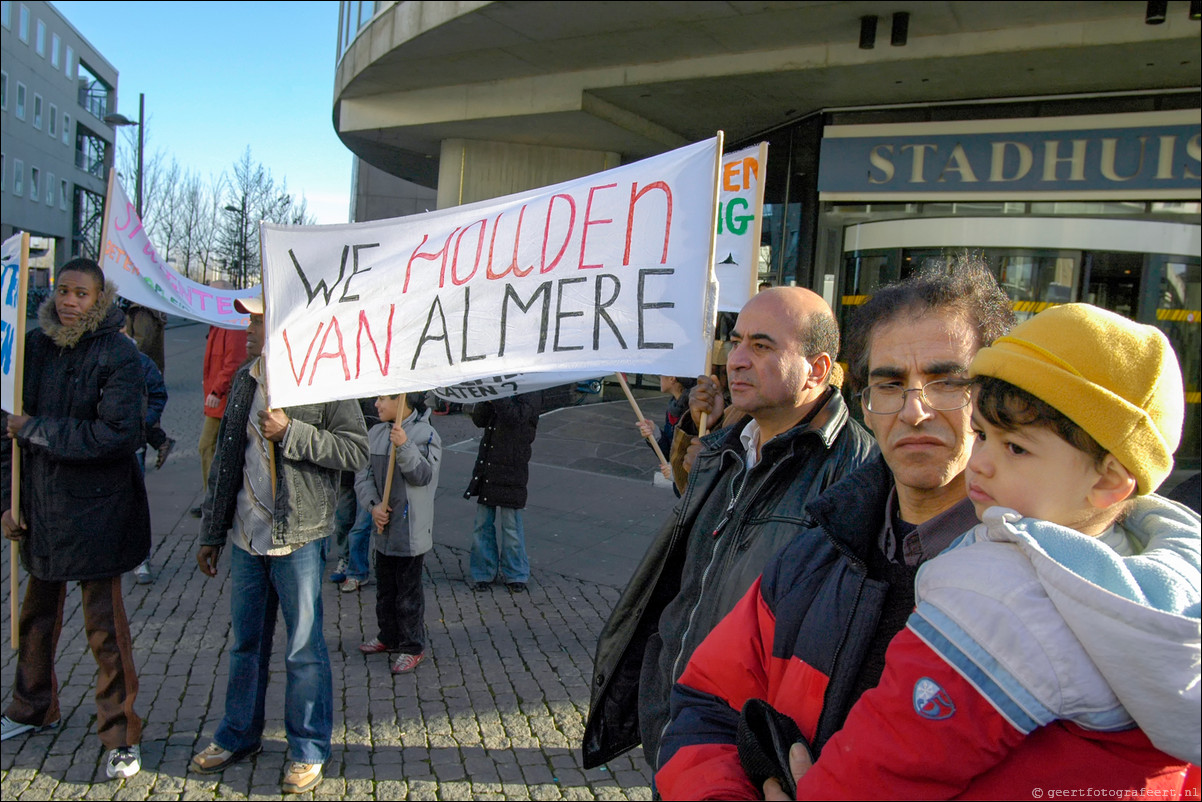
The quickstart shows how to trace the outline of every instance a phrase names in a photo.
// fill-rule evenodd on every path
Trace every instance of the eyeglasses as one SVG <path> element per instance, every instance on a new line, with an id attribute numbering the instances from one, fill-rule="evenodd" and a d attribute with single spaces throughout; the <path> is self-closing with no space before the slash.
<path id="1" fill-rule="evenodd" d="M 965 378 L 946 378 L 927 383 L 921 387 L 905 389 L 898 383 L 883 383 L 871 385 L 863 390 L 860 396 L 862 403 L 867 410 L 876 414 L 894 414 L 900 412 L 905 405 L 908 394 L 916 392 L 927 407 L 937 411 L 950 411 L 963 408 L 970 403 L 972 381 Z"/>

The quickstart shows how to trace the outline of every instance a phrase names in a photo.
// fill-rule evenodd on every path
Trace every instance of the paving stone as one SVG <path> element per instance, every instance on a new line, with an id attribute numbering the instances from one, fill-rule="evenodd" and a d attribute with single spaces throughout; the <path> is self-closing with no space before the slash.
<path id="1" fill-rule="evenodd" d="M 622 532 L 630 571 L 642 554 L 636 543 L 649 542 L 672 500 L 630 480 L 582 472 L 567 463 L 587 457 L 616 464 L 623 447 L 645 460 L 636 436 L 624 444 L 629 409 L 624 402 L 561 411 L 541 425 L 531 469 L 531 500 L 524 516 L 534 570 L 527 595 L 515 596 L 500 588 L 478 595 L 466 583 L 472 505 L 460 497 L 475 460 L 474 444 L 457 451 L 448 447 L 478 435 L 464 415 L 435 419 L 446 444 L 436 511 L 435 544 L 426 559 L 428 658 L 418 672 L 393 678 L 384 659 L 365 659 L 357 645 L 375 633 L 375 586 L 348 595 L 324 581 L 325 632 L 334 680 L 334 744 L 325 779 L 307 798 L 394 799 L 650 799 L 650 775 L 638 751 L 614 760 L 609 771 L 582 771 L 579 755 L 597 637 L 620 594 L 621 586 L 589 577 L 598 532 Z M 279 780 L 287 749 L 284 722 L 283 622 L 277 623 L 267 702 L 264 754 L 235 766 L 218 778 L 189 774 L 190 756 L 208 744 L 221 720 L 229 674 L 230 593 L 228 559 L 212 580 L 195 570 L 195 522 L 186 512 L 199 501 L 197 452 L 180 449 L 198 438 L 201 422 L 199 381 L 205 326 L 171 326 L 167 337 L 171 397 L 163 423 L 179 444 L 170 462 L 146 477 L 156 541 L 152 559 L 159 579 L 151 586 L 123 583 L 141 685 L 136 707 L 144 718 L 143 771 L 130 781 L 113 782 L 104 777 L 93 696 L 97 671 L 83 632 L 79 590 L 68 589 L 56 669 L 60 684 L 61 729 L 9 743 L 0 752 L 0 795 L 5 799 L 280 799 Z M 0 706 L 9 703 L 17 661 L 12 650 L 0 650 Z M 9 583 L 0 586 L 0 623 L 7 623 Z M 0 551 L 0 573 L 9 570 L 7 549 Z M 537 552 L 554 534 L 556 552 Z M 663 405 L 643 408 L 648 416 L 663 416 Z"/>

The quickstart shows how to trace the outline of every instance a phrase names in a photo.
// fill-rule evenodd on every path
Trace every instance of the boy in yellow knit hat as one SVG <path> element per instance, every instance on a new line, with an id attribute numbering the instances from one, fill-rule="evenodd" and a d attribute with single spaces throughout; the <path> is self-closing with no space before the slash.
<path id="1" fill-rule="evenodd" d="M 862 697 L 813 767 L 794 749 L 799 798 L 1038 798 L 1068 789 L 1197 798 L 1201 732 L 1199 515 L 1154 493 L 1171 470 L 1183 423 L 1184 395 L 1178 362 L 1160 331 L 1087 304 L 1070 304 L 1043 311 L 977 353 L 969 369 L 976 380 L 972 424 L 977 436 L 965 475 L 970 497 L 982 522 L 917 573 L 915 613 L 889 647 L 881 683 Z"/>

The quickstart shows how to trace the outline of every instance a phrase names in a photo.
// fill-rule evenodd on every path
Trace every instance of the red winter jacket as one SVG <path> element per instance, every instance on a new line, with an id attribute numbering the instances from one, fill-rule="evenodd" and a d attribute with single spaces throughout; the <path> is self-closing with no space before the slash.
<path id="1" fill-rule="evenodd" d="M 246 348 L 247 334 L 245 330 L 224 329 L 211 325 L 207 338 L 205 352 L 202 384 L 204 397 L 214 393 L 221 401 L 216 408 L 204 406 L 204 414 L 208 417 L 220 419 L 224 414 L 227 396 L 231 386 L 232 379 L 237 370 L 246 360 Z"/>

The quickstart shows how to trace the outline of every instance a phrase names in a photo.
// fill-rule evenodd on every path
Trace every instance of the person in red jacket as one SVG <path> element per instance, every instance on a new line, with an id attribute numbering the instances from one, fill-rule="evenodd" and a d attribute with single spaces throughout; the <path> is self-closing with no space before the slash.
<path id="1" fill-rule="evenodd" d="M 226 407 L 226 399 L 234 374 L 247 358 L 246 331 L 211 326 L 207 336 L 204 360 L 202 384 L 204 396 L 204 421 L 198 445 L 201 462 L 203 488 L 207 491 L 210 467 L 214 458 L 218 428 Z M 214 289 L 231 290 L 235 288 L 227 281 L 217 280 L 209 283 Z M 198 505 L 190 510 L 191 515 L 197 518 L 201 517 L 201 509 Z"/>

